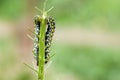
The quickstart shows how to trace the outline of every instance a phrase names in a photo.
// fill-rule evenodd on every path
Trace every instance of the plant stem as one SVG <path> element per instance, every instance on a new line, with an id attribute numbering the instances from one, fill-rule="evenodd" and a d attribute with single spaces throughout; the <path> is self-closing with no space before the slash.
<path id="1" fill-rule="evenodd" d="M 45 39 L 46 25 L 46 21 L 44 17 L 42 17 L 41 25 L 40 28 L 41 26 L 40 32 L 41 34 L 39 36 L 40 40 L 39 45 L 39 62 L 38 75 L 38 80 L 44 80 L 44 70 L 45 56 Z"/>

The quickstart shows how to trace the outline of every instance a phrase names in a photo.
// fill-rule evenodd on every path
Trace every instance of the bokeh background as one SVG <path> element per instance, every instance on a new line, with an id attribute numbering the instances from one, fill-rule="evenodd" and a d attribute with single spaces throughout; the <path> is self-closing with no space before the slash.
<path id="1" fill-rule="evenodd" d="M 46 69 L 46 80 L 120 80 L 120 0 L 48 0 L 46 9 L 48 9 L 52 6 L 54 6 L 53 10 L 49 12 L 48 16 L 53 16 L 56 21 L 56 30 L 51 50 L 51 54 L 56 54 L 51 60 L 49 64 L 45 66 L 49 68 Z M 34 25 L 33 22 L 34 16 L 39 14 L 40 15 L 39 11 L 35 9 L 35 5 L 36 6 L 41 9 L 42 9 L 43 4 L 44 0 L 0 0 L 0 80 L 37 80 L 37 75 L 31 70 L 22 63 L 26 63 L 33 66 L 34 62 L 33 54 L 32 53 L 33 45 L 33 41 L 29 39 L 26 35 L 28 34 L 32 36 L 34 35 L 27 29 L 29 29 L 33 30 Z"/>

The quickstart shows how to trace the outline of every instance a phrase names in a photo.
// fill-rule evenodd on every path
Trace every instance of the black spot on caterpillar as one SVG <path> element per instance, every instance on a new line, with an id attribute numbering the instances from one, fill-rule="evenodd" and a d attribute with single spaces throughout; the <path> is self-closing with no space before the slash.
<path id="1" fill-rule="evenodd" d="M 47 20 L 47 29 L 45 37 L 45 62 L 46 64 L 49 60 L 50 47 L 51 45 L 53 35 L 55 31 L 55 23 L 53 18 L 49 17 Z"/>
<path id="2" fill-rule="evenodd" d="M 53 35 L 55 31 L 55 24 L 54 19 L 53 19 L 50 17 L 46 19 L 47 24 L 46 22 L 47 29 L 45 35 L 45 62 L 46 64 L 49 60 L 50 47 L 51 45 Z M 37 67 L 39 64 L 39 44 L 38 46 L 39 42 L 39 38 L 38 35 L 40 35 L 40 30 L 41 22 L 41 18 L 38 16 L 36 16 L 34 21 L 35 25 L 34 32 L 35 32 L 34 39 L 34 47 L 33 51 L 35 56 L 35 58 L 37 62 Z"/>
<path id="3" fill-rule="evenodd" d="M 36 16 L 34 20 L 35 25 L 34 32 L 35 36 L 34 34 L 34 49 L 33 50 L 35 58 L 37 62 L 37 66 L 39 62 L 38 63 L 39 59 L 38 61 L 39 51 L 39 44 L 38 46 L 39 42 L 39 38 L 38 35 L 40 34 L 40 30 L 41 22 L 40 17 Z"/>

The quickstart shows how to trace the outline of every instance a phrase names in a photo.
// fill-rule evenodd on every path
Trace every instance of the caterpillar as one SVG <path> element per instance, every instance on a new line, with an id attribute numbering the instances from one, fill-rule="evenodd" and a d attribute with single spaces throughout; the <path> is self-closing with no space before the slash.
<path id="1" fill-rule="evenodd" d="M 34 56 L 37 62 L 37 66 L 39 62 L 38 63 L 39 50 L 39 37 L 38 36 L 40 33 L 41 20 L 39 16 L 36 16 L 34 20 L 35 25 L 34 32 L 35 36 L 34 34 L 34 46 L 33 53 L 34 51 Z"/>
<path id="2" fill-rule="evenodd" d="M 45 65 L 49 60 L 49 59 L 50 55 L 49 57 L 51 42 L 52 42 L 52 38 L 54 34 L 55 30 L 55 22 L 53 18 L 51 17 L 50 17 L 46 19 L 46 27 L 47 27 L 45 35 Z M 35 25 L 34 32 L 35 32 L 34 39 L 34 49 L 33 50 L 34 54 L 37 64 L 38 67 L 39 63 L 39 56 L 38 58 L 39 54 L 39 40 L 40 40 L 38 36 L 39 34 L 40 36 L 40 30 L 41 22 L 41 18 L 38 16 L 36 16 L 34 21 Z"/>
<path id="3" fill-rule="evenodd" d="M 53 18 L 51 17 L 50 16 L 47 20 L 47 29 L 45 37 L 45 63 L 47 63 L 49 59 L 49 57 L 50 49 L 49 51 L 51 44 L 53 35 L 55 31 L 55 22 Z"/>

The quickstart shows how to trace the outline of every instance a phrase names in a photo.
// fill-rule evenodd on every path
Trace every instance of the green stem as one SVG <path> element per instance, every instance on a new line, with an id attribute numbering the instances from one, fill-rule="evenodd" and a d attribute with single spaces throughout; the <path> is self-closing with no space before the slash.
<path id="1" fill-rule="evenodd" d="M 39 68 L 38 73 L 38 80 L 44 80 L 44 68 L 45 58 L 44 60 L 45 56 L 45 35 L 46 27 L 46 23 L 45 18 L 42 17 L 41 25 L 40 28 L 41 26 L 40 32 L 41 34 L 39 36 L 40 40 L 39 45 L 39 67 L 38 70 Z"/>

